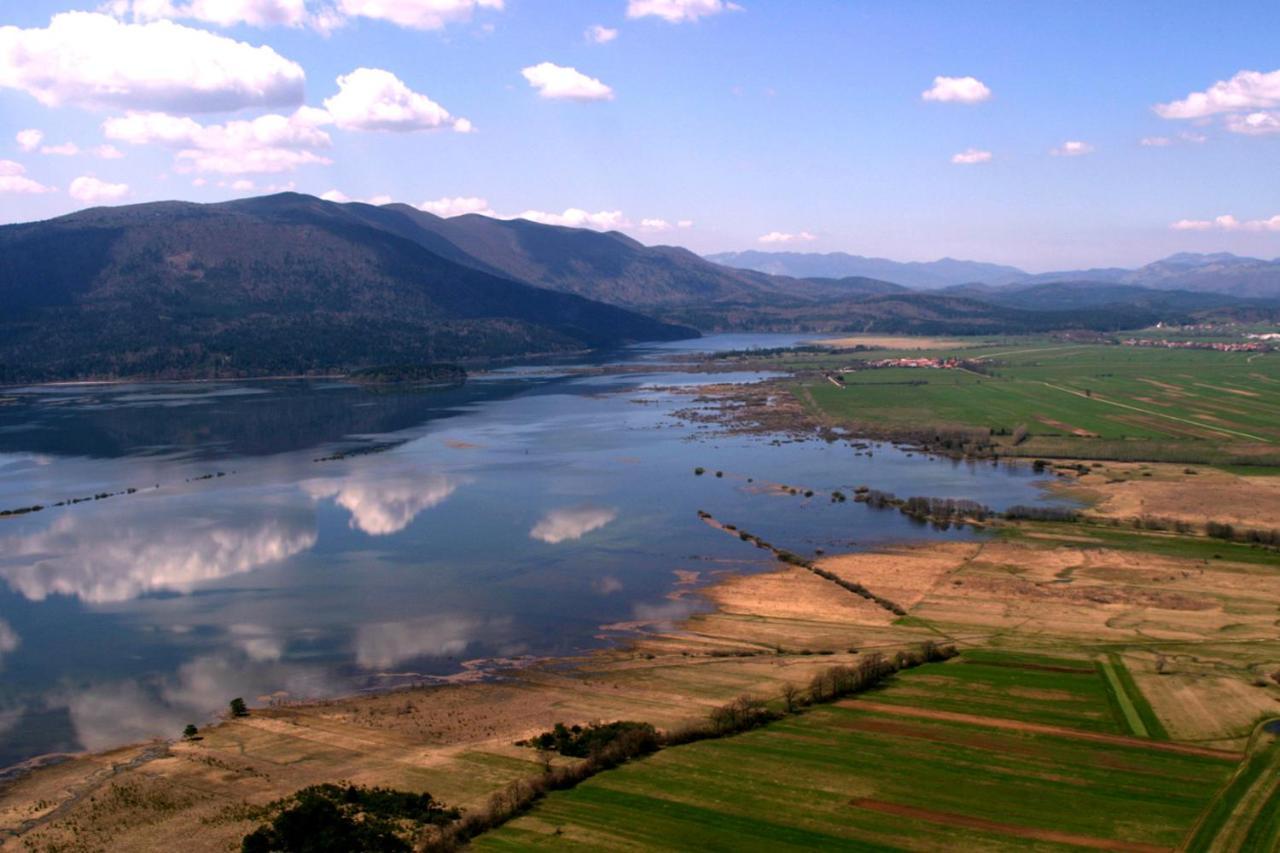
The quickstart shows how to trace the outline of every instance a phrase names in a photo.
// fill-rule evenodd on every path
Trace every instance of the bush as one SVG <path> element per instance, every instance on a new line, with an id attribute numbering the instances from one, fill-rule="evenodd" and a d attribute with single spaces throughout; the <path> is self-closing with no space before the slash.
<path id="1" fill-rule="evenodd" d="M 230 712 L 233 717 L 245 717 L 249 715 L 249 711 L 243 698 L 237 697 L 230 701 L 229 706 Z"/>
<path id="2" fill-rule="evenodd" d="M 658 747 L 656 731 L 653 726 L 647 723 L 630 721 L 617 721 L 608 723 L 594 723 L 585 727 L 578 725 L 567 727 L 562 723 L 556 723 L 552 730 L 541 734 L 526 743 L 539 749 L 556 752 L 562 756 L 583 758 L 599 754 L 621 737 L 638 738 L 635 745 L 639 748 L 647 744 L 649 753 Z"/>
<path id="3" fill-rule="evenodd" d="M 388 853 L 407 853 L 412 849 L 411 841 L 424 826 L 439 826 L 457 820 L 459 811 L 443 806 L 426 793 L 419 794 L 386 788 L 368 788 L 351 785 L 321 784 L 302 789 L 290 797 L 272 804 L 267 809 L 277 812 L 271 822 L 260 826 L 242 840 L 242 853 L 347 853 L 351 851 L 384 851 Z"/>

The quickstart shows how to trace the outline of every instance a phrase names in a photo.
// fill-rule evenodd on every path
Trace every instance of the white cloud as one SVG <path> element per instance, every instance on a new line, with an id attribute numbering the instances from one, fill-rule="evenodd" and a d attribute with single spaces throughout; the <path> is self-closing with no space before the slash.
<path id="1" fill-rule="evenodd" d="M 429 130 L 449 126 L 461 132 L 470 132 L 471 123 L 465 119 L 454 119 L 447 110 L 424 95 L 413 91 L 395 75 L 385 70 L 361 67 L 336 79 L 340 92 L 324 101 L 325 107 L 338 127 L 349 130 L 374 131 L 410 131 Z"/>
<path id="2" fill-rule="evenodd" d="M 79 147 L 73 142 L 67 142 L 60 145 L 52 146 L 45 146 L 41 147 L 40 152 L 45 155 L 64 156 L 75 156 L 81 153 Z"/>
<path id="3" fill-rule="evenodd" d="M 743 8 L 736 3 L 725 0 L 629 0 L 626 13 L 628 18 L 633 19 L 648 16 L 655 16 L 671 23 L 678 23 L 692 21 L 726 11 L 739 11 Z"/>
<path id="4" fill-rule="evenodd" d="M 543 62 L 533 66 L 525 67 L 521 72 L 530 85 L 536 89 L 540 97 L 551 99 L 564 99 L 585 101 L 604 100 L 612 100 L 614 96 L 611 88 L 597 79 L 588 76 L 571 67 L 559 66 L 549 62 Z"/>
<path id="5" fill-rule="evenodd" d="M 125 156 L 119 149 L 112 145 L 107 144 L 103 144 L 88 150 L 88 153 L 101 159 L 120 159 Z"/>
<path id="6" fill-rule="evenodd" d="M 44 136 L 43 132 L 37 129 L 24 129 L 15 134 L 15 138 L 21 150 L 25 152 L 29 152 L 33 151 L 40 146 Z"/>
<path id="7" fill-rule="evenodd" d="M 324 200 L 339 203 L 349 203 L 353 202 L 379 206 L 392 203 L 393 199 L 389 194 L 379 194 L 364 199 L 350 197 L 345 193 L 336 189 L 332 189 L 318 196 Z"/>
<path id="8" fill-rule="evenodd" d="M 1163 136 L 1153 136 L 1151 137 L 1145 137 L 1140 140 L 1140 144 L 1145 147 L 1167 147 L 1173 144 L 1173 139 Z"/>
<path id="9" fill-rule="evenodd" d="M 1280 232 L 1280 213 L 1267 219 L 1241 220 L 1233 215 L 1227 214 L 1218 216 L 1211 220 L 1193 220 L 1185 219 L 1174 222 L 1170 226 L 1173 230 L 1188 231 L 1206 231 L 1211 230 L 1257 232 Z"/>
<path id="10" fill-rule="evenodd" d="M 1280 70 L 1267 73 L 1246 70 L 1238 73 L 1229 80 L 1217 82 L 1203 92 L 1193 92 L 1181 100 L 1156 105 L 1154 109 L 1157 114 L 1166 119 L 1197 119 L 1223 113 L 1239 113 L 1255 110 L 1280 107 Z"/>
<path id="11" fill-rule="evenodd" d="M 1227 117 L 1225 124 L 1227 129 L 1232 132 L 1249 135 L 1258 135 L 1280 133 L 1280 111 L 1260 111 L 1241 115 L 1232 115 Z"/>
<path id="12" fill-rule="evenodd" d="M 992 158 L 992 152 L 975 148 L 969 148 L 964 151 L 953 155 L 950 160 L 954 164 L 972 165 L 990 162 Z"/>
<path id="13" fill-rule="evenodd" d="M 317 126 L 331 120 L 323 110 L 303 107 L 290 116 L 269 114 L 250 120 L 234 120 L 221 125 L 202 125 L 190 118 L 158 113 L 130 113 L 122 117 L 108 118 L 102 126 L 106 138 L 133 144 L 161 144 L 176 148 L 177 171 L 213 172 L 227 174 L 274 173 L 293 170 L 300 166 L 313 164 L 326 165 L 332 161 L 315 152 L 331 145 L 331 137 Z"/>
<path id="14" fill-rule="evenodd" d="M 251 106 L 271 106 L 302 103 L 305 76 L 302 68 L 266 46 L 255 46 L 165 20 L 142 24 L 125 23 L 106 14 L 69 12 L 55 15 L 46 29 L 24 29 L 12 26 L 0 27 L 0 88 L 22 89 L 46 106 L 71 105 L 94 108 L 116 108 L 194 112 L 229 111 Z"/>
<path id="15" fill-rule="evenodd" d="M 45 186 L 25 176 L 26 170 L 24 166 L 14 161 L 0 160 L 0 194 L 39 194 L 53 192 L 53 188 Z"/>
<path id="16" fill-rule="evenodd" d="M 603 527 L 617 518 L 618 512 L 611 508 L 589 507 L 554 509 L 541 518 L 530 531 L 529 537 L 550 544 L 556 544 L 566 541 L 579 539 L 588 533 Z"/>
<path id="17" fill-rule="evenodd" d="M 641 220 L 640 226 L 642 230 L 659 232 L 671 230 L 673 226 L 666 220 L 659 218 L 645 218 Z"/>
<path id="18" fill-rule="evenodd" d="M 535 210 L 527 210 L 512 218 L 520 218 L 551 225 L 593 228 L 599 230 L 610 230 L 626 227 L 631 224 L 620 210 L 592 212 L 577 208 L 570 208 L 559 214 Z"/>
<path id="19" fill-rule="evenodd" d="M 419 209 L 446 218 L 467 214 L 479 214 L 492 217 L 496 215 L 489 205 L 486 199 L 478 197 L 444 197 L 435 200 L 425 201 L 418 205 Z"/>
<path id="20" fill-rule="evenodd" d="M 263 27 L 275 25 L 297 27 L 313 23 L 313 18 L 308 12 L 306 0 L 191 0 L 185 3 L 175 3 L 171 0 L 133 0 L 130 9 L 135 21 L 142 21 L 173 18 L 188 18 L 225 27 L 240 25 Z"/>
<path id="21" fill-rule="evenodd" d="M 958 77 L 936 76 L 932 87 L 922 93 L 923 100 L 942 102 L 975 103 L 986 101 L 991 97 L 991 90 L 983 83 L 972 76 Z"/>
<path id="22" fill-rule="evenodd" d="M 758 238 L 759 243 L 772 244 L 798 242 L 809 242 L 817 239 L 815 235 L 805 231 L 794 233 L 772 231 Z"/>
<path id="23" fill-rule="evenodd" d="M 692 228 L 694 225 L 694 221 L 690 219 L 683 219 L 677 221 L 677 227 L 683 229 Z"/>
<path id="24" fill-rule="evenodd" d="M 129 188 L 127 184 L 105 182 L 93 176 L 79 176 L 71 182 L 68 192 L 73 198 L 86 203 L 93 203 L 107 201 L 117 201 L 129 195 Z"/>
<path id="25" fill-rule="evenodd" d="M 463 23 L 470 20 L 475 10 L 480 9 L 501 10 L 504 5 L 503 0 L 339 0 L 339 11 L 348 16 L 385 20 L 403 27 L 428 30 L 440 29 L 452 23 Z"/>
<path id="26" fill-rule="evenodd" d="M 611 28 L 596 24 L 588 28 L 585 33 L 585 38 L 589 41 L 598 44 L 606 44 L 616 39 L 619 33 L 616 28 Z"/>
<path id="27" fill-rule="evenodd" d="M 240 179 L 231 183 L 230 188 L 236 191 L 242 192 L 254 190 L 255 186 L 254 181 L 247 179 Z"/>
<path id="28" fill-rule="evenodd" d="M 1072 140 L 1063 142 L 1061 145 L 1049 150 L 1053 156 L 1072 157 L 1085 155 L 1091 153 L 1095 150 L 1094 146 L 1084 141 Z"/>

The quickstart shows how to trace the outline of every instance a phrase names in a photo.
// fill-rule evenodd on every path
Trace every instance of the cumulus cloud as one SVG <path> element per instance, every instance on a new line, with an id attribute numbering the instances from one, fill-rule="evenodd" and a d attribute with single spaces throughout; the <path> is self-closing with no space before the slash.
<path id="1" fill-rule="evenodd" d="M 67 142 L 62 144 L 54 146 L 42 146 L 39 152 L 46 155 L 61 156 L 75 156 L 81 153 L 79 147 L 73 142 Z"/>
<path id="2" fill-rule="evenodd" d="M 1076 140 L 1069 140 L 1050 150 L 1051 155 L 1056 156 L 1069 157 L 1082 156 L 1091 153 L 1095 150 L 1094 146 L 1087 142 Z"/>
<path id="3" fill-rule="evenodd" d="M 1225 123 L 1226 128 L 1231 132 L 1249 135 L 1258 135 L 1280 133 L 1280 111 L 1260 111 L 1241 115 L 1232 115 L 1227 117 Z"/>
<path id="4" fill-rule="evenodd" d="M 244 25 L 260 27 L 275 26 L 297 27 L 318 22 L 309 12 L 306 0 L 192 0 L 184 3 L 171 0 L 133 0 L 129 7 L 134 19 L 138 21 L 179 18 L 188 18 L 225 27 Z"/>
<path id="5" fill-rule="evenodd" d="M 102 126 L 107 138 L 136 145 L 159 144 L 175 148 L 176 169 L 181 172 L 212 172 L 226 174 L 278 173 L 311 164 L 326 165 L 333 161 L 315 152 L 330 147 L 330 136 L 317 126 L 331 121 L 326 111 L 303 107 L 290 116 L 268 114 L 249 120 L 233 120 L 220 125 L 202 125 L 189 117 L 150 112 L 136 112 L 107 119 Z"/>
<path id="6" fill-rule="evenodd" d="M 1171 224 L 1170 229 L 1184 231 L 1204 231 L 1215 230 L 1237 232 L 1280 232 L 1280 214 L 1264 219 L 1241 220 L 1233 215 L 1228 214 L 1218 216 L 1211 220 L 1200 220 L 1182 219 Z"/>
<path id="7" fill-rule="evenodd" d="M 125 517 L 120 513 L 91 516 L 64 514 L 45 530 L 0 541 L 0 574 L 13 590 L 30 600 L 41 601 L 52 595 L 69 595 L 94 604 L 121 602 L 155 591 L 189 592 L 200 584 L 251 570 L 309 549 L 317 539 L 311 518 L 279 512 L 247 519 L 235 514 L 211 514 L 203 518 L 159 517 L 153 507 L 151 515 Z"/>
<path id="8" fill-rule="evenodd" d="M 91 203 L 118 201 L 129 195 L 130 189 L 128 185 L 123 183 L 111 183 L 103 181 L 93 176 L 81 176 L 74 179 L 71 183 L 68 192 L 73 198 L 86 203 Z"/>
<path id="9" fill-rule="evenodd" d="M 978 103 L 988 100 L 992 94 L 990 89 L 983 83 L 972 76 L 958 77 L 936 76 L 932 87 L 922 93 L 922 98 L 927 101 L 969 103 Z"/>
<path id="10" fill-rule="evenodd" d="M 440 29 L 452 23 L 464 23 L 470 20 L 477 9 L 501 10 L 504 5 L 503 0 L 340 0 L 338 8 L 341 13 L 351 17 L 361 17 L 388 21 L 402 27 L 427 30 Z"/>
<path id="11" fill-rule="evenodd" d="M 339 480 L 318 480 L 304 484 L 304 489 L 312 499 L 331 499 L 350 513 L 349 527 L 374 536 L 393 534 L 405 529 L 420 513 L 445 501 L 462 484 L 458 478 L 435 474 L 421 474 L 383 475 L 366 473 Z"/>
<path id="12" fill-rule="evenodd" d="M 796 242 L 809 242 L 817 239 L 816 236 L 806 231 L 795 233 L 772 231 L 758 238 L 758 242 L 766 244 L 782 244 Z"/>
<path id="13" fill-rule="evenodd" d="M 626 13 L 628 18 L 634 19 L 649 16 L 658 17 L 670 23 L 688 22 L 727 11 L 740 11 L 742 7 L 728 0 L 629 0 Z"/>
<path id="14" fill-rule="evenodd" d="M 544 62 L 522 69 L 522 74 L 532 87 L 537 90 L 540 97 L 551 99 L 563 99 L 585 101 L 612 100 L 614 96 L 611 88 L 597 79 L 588 76 L 571 67 L 560 66 L 550 62 Z"/>
<path id="15" fill-rule="evenodd" d="M 619 33 L 616 28 L 611 28 L 597 24 L 588 28 L 585 32 L 585 38 L 592 43 L 601 44 L 605 44 L 616 39 Z"/>
<path id="16" fill-rule="evenodd" d="M 276 106 L 302 103 L 305 75 L 301 66 L 281 56 L 268 46 L 255 46 L 165 20 L 143 23 L 126 23 L 104 13 L 68 12 L 54 15 L 47 28 L 0 27 L 0 87 L 23 90 L 46 106 L 71 105 L 92 108 L 115 108 L 188 112 L 230 111 L 253 106 Z"/>
<path id="17" fill-rule="evenodd" d="M 468 120 L 454 117 L 443 107 L 424 95 L 413 91 L 390 71 L 363 67 L 337 78 L 339 92 L 323 102 L 335 124 L 342 129 L 368 131 L 418 131 L 450 127 L 460 132 L 470 132 L 473 128 Z"/>
<path id="18" fill-rule="evenodd" d="M 536 210 L 527 210 L 512 218 L 526 219 L 544 224 L 584 228 L 593 228 L 599 230 L 611 230 L 626 227 L 631 224 L 620 210 L 591 212 L 577 208 L 569 208 L 561 213 L 555 213 Z"/>
<path id="19" fill-rule="evenodd" d="M 17 194 L 39 194 L 53 192 L 53 188 L 45 186 L 32 179 L 26 177 L 26 169 L 22 164 L 8 160 L 0 160 L 0 194 L 10 193 Z"/>
<path id="20" fill-rule="evenodd" d="M 536 523 L 529 533 L 529 537 L 549 544 L 556 544 L 566 541 L 579 539 L 588 533 L 603 527 L 617 518 L 618 514 L 617 510 L 611 508 L 591 507 L 553 509 Z"/>
<path id="21" fill-rule="evenodd" d="M 44 133 L 36 128 L 22 130 L 15 134 L 15 139 L 22 151 L 27 152 L 33 151 L 39 147 L 44 137 Z"/>
<path id="22" fill-rule="evenodd" d="M 362 199 L 351 197 L 339 190 L 332 189 L 320 195 L 320 198 L 324 200 L 339 203 L 343 203 L 358 202 L 378 206 L 389 204 L 393 201 L 392 196 L 385 194 L 375 195 L 371 197 Z"/>
<path id="23" fill-rule="evenodd" d="M 468 214 L 479 214 L 487 216 L 496 216 L 486 199 L 479 197 L 444 197 L 434 200 L 425 201 L 418 205 L 419 209 L 446 218 Z"/>
<path id="24" fill-rule="evenodd" d="M 970 165 L 990 162 L 992 158 L 992 152 L 975 148 L 969 148 L 964 151 L 953 155 L 950 160 L 954 164 Z"/>
<path id="25" fill-rule="evenodd" d="M 1219 81 L 1204 91 L 1190 93 L 1183 99 L 1155 106 L 1154 111 L 1164 119 L 1198 119 L 1224 113 L 1240 113 L 1256 110 L 1280 107 L 1280 70 L 1267 73 L 1245 70 L 1225 81 Z"/>
<path id="26" fill-rule="evenodd" d="M 640 224 L 641 229 L 646 231 L 661 232 L 671 230 L 673 226 L 666 220 L 659 218 L 643 218 Z"/>

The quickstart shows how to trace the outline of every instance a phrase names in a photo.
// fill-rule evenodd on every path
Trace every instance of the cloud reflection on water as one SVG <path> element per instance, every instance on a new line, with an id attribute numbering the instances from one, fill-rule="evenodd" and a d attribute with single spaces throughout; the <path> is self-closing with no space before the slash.
<path id="1" fill-rule="evenodd" d="M 388 476 L 376 470 L 359 472 L 344 478 L 308 481 L 302 486 L 310 497 L 316 500 L 331 498 L 352 515 L 348 526 L 373 536 L 379 536 L 397 533 L 404 529 L 422 512 L 438 505 L 448 498 L 463 482 L 460 478 L 437 474 L 401 474 Z"/>
<path id="2" fill-rule="evenodd" d="M 120 603 L 153 591 L 189 592 L 199 584 L 238 574 L 290 557 L 314 546 L 317 536 L 311 515 L 279 507 L 268 515 L 221 512 L 193 518 L 174 513 L 122 513 L 62 514 L 45 530 L 0 540 L 0 574 L 12 588 L 30 600 L 39 601 L 56 594 L 73 596 L 93 604 Z"/>
<path id="3" fill-rule="evenodd" d="M 355 642 L 356 661 L 360 666 L 370 669 L 384 669 L 411 660 L 428 657 L 460 656 L 477 641 L 493 642 L 508 634 L 511 623 L 509 619 L 485 619 L 464 615 L 446 614 L 412 620 L 361 625 L 357 628 Z"/>
<path id="4" fill-rule="evenodd" d="M 617 509 L 585 506 L 584 507 L 555 509 L 550 511 L 540 519 L 530 531 L 529 536 L 549 544 L 556 544 L 566 541 L 579 539 L 588 533 L 603 527 L 616 519 L 618 515 Z"/>

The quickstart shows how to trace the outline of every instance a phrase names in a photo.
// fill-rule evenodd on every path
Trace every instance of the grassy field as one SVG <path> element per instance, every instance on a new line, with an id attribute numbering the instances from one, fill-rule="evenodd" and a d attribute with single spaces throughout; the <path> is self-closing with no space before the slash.
<path id="1" fill-rule="evenodd" d="M 831 420 L 893 429 L 937 425 L 989 428 L 1005 435 L 1024 425 L 1028 440 L 1006 452 L 1086 458 L 1218 462 L 1224 464 L 1280 463 L 1280 354 L 1232 353 L 1030 341 L 949 351 L 931 350 L 929 356 L 953 355 L 981 362 L 991 375 L 961 370 L 894 368 L 844 372 L 845 388 L 819 378 L 801 384 L 801 399 Z M 919 356 L 918 352 L 877 351 L 871 354 L 814 356 L 810 366 L 831 370 L 856 359 Z"/>
<path id="2" fill-rule="evenodd" d="M 476 849 L 499 851 L 546 846 L 558 849 L 708 849 L 785 850 L 818 847 L 865 850 L 910 848 L 1056 850 L 1084 847 L 1125 850 L 1171 849 L 1183 841 L 1238 766 L 1238 756 L 1127 737 L 1127 724 L 1110 700 L 1106 676 L 1092 662 L 986 652 L 900 674 L 885 688 L 830 706 L 820 707 L 741 736 L 675 748 L 599 776 L 570 791 L 553 794 L 525 816 L 475 842 Z"/>

